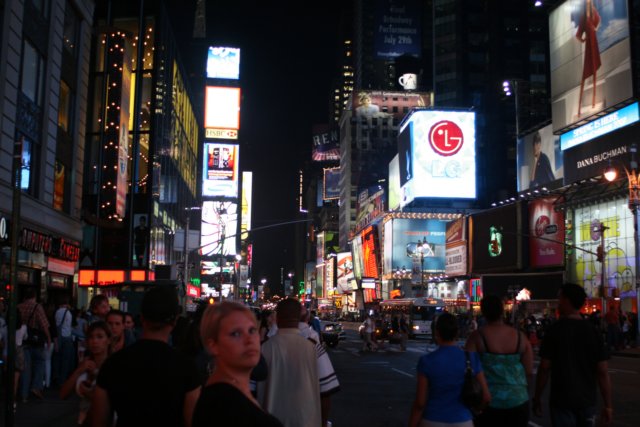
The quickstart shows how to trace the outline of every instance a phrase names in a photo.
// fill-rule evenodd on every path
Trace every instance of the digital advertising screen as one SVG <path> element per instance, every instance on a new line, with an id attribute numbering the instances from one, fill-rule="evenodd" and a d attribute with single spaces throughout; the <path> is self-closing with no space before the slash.
<path id="1" fill-rule="evenodd" d="M 375 56 L 380 59 L 392 59 L 404 55 L 410 55 L 416 57 L 420 57 L 422 53 L 421 32 L 421 20 L 422 2 L 415 0 L 407 0 L 400 2 L 396 0 L 374 0 L 375 13 L 374 34 L 374 44 Z"/>
<path id="2" fill-rule="evenodd" d="M 223 131 L 237 131 L 240 127 L 240 105 L 241 95 L 240 88 L 229 87 L 207 86 L 205 96 L 205 138 L 237 139 L 237 132 L 229 134 Z"/>
<path id="3" fill-rule="evenodd" d="M 349 283 L 354 277 L 353 268 L 352 254 L 349 252 L 341 252 L 337 254 L 337 290 L 339 294 L 345 293 L 349 293 L 351 290 Z"/>
<path id="4" fill-rule="evenodd" d="M 402 207 L 416 198 L 451 198 L 472 199 L 476 197 L 475 120 L 475 112 L 419 110 L 409 115 L 400 129 L 399 145 L 400 167 L 400 180 L 402 187 Z M 410 141 L 410 146 L 403 142 L 407 137 Z M 404 133 L 408 128 L 409 134 Z"/>
<path id="5" fill-rule="evenodd" d="M 244 171 L 242 174 L 242 184 L 241 219 L 241 239 L 245 241 L 248 237 L 251 229 L 252 205 L 252 181 L 253 173 L 249 171 Z"/>
<path id="6" fill-rule="evenodd" d="M 213 46 L 208 49 L 206 68 L 206 78 L 239 80 L 240 71 L 240 49 L 232 47 L 213 47 Z"/>
<path id="7" fill-rule="evenodd" d="M 517 168 L 518 172 L 517 181 L 518 192 L 545 186 L 549 186 L 557 180 L 561 180 L 564 176 L 563 161 L 563 154 L 559 142 L 559 136 L 553 135 L 552 125 L 550 124 L 517 140 Z"/>
<path id="8" fill-rule="evenodd" d="M 368 226 L 363 230 L 362 235 L 363 264 L 364 266 L 363 277 L 378 278 L 379 274 L 379 245 L 377 233 L 377 228 L 374 226 Z"/>
<path id="9" fill-rule="evenodd" d="M 635 253 L 633 215 L 628 207 L 626 198 L 622 198 L 587 207 L 575 209 L 573 226 L 575 235 L 575 245 L 594 253 L 578 250 L 574 251 L 570 262 L 571 266 L 567 269 L 571 276 L 571 281 L 582 285 L 589 297 L 600 297 L 599 290 L 602 278 L 602 263 L 597 261 L 595 253 L 601 242 L 600 222 L 609 228 L 604 230 L 604 247 L 605 283 L 610 296 L 613 289 L 617 290 L 621 297 L 635 297 Z"/>
<path id="10" fill-rule="evenodd" d="M 567 0 L 549 14 L 552 119 L 554 132 L 562 130 L 576 123 L 587 119 L 630 98 L 633 94 L 632 81 L 627 0 Z"/>
<path id="11" fill-rule="evenodd" d="M 236 203 L 215 201 L 203 201 L 202 212 L 201 235 L 202 255 L 208 256 L 225 255 L 237 255 L 237 250 L 236 246 L 238 226 L 238 206 Z"/>
<path id="12" fill-rule="evenodd" d="M 445 248 L 446 228 L 447 222 L 434 219 L 418 219 L 396 218 L 392 220 L 392 267 L 399 268 L 413 269 L 414 261 L 417 260 L 416 267 L 420 269 L 420 251 L 418 247 L 418 242 L 427 242 L 430 248 L 422 250 L 423 271 L 428 272 L 444 272 L 445 268 Z M 385 234 L 385 242 L 387 237 Z"/>
<path id="13" fill-rule="evenodd" d="M 353 270 L 355 278 L 359 281 L 363 276 L 364 272 L 363 255 L 363 246 L 362 241 L 361 234 L 356 234 L 354 238 L 351 241 L 351 248 L 353 264 Z"/>
<path id="14" fill-rule="evenodd" d="M 239 145 L 205 142 L 204 146 L 203 165 L 203 180 L 202 195 L 205 197 L 227 197 L 234 198 L 238 197 L 239 156 Z"/>
<path id="15" fill-rule="evenodd" d="M 517 269 L 521 268 L 522 238 L 522 230 L 520 226 L 521 202 L 491 209 L 472 215 L 470 220 L 472 241 L 472 271 L 478 273 Z"/>
<path id="16" fill-rule="evenodd" d="M 373 186 L 360 192 L 358 198 L 356 213 L 355 230 L 357 231 L 362 229 L 374 221 L 381 216 L 385 214 L 385 190 L 380 186 Z"/>
<path id="17" fill-rule="evenodd" d="M 339 132 L 337 128 L 332 128 L 327 124 L 322 124 L 312 126 L 312 161 L 340 161 L 340 149 Z"/>
<path id="18" fill-rule="evenodd" d="M 396 154 L 389 164 L 388 191 L 388 208 L 390 212 L 400 207 L 400 179 L 399 160 L 399 156 Z"/>
<path id="19" fill-rule="evenodd" d="M 539 268 L 558 266 L 564 266 L 564 261 L 565 249 L 563 244 L 565 240 L 565 223 L 563 211 L 555 211 L 554 206 L 555 198 L 542 198 L 531 201 L 528 205 L 529 215 L 529 247 L 530 267 Z"/>
<path id="20" fill-rule="evenodd" d="M 323 200 L 339 199 L 340 195 L 340 188 L 339 184 L 340 178 L 340 167 L 334 168 L 324 168 L 323 191 Z"/>
<path id="21" fill-rule="evenodd" d="M 432 93 L 384 91 L 361 91 L 352 93 L 352 104 L 353 114 L 356 118 L 371 119 L 393 119 L 402 120 L 410 109 L 416 107 L 430 107 L 432 104 Z M 384 120 L 381 120 L 377 123 L 382 124 Z"/>

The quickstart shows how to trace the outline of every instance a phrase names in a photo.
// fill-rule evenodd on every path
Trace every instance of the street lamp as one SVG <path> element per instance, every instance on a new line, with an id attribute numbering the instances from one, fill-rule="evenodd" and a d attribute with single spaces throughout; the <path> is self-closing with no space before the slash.
<path id="1" fill-rule="evenodd" d="M 519 90 L 518 86 L 519 80 L 517 79 L 511 79 L 503 81 L 502 86 L 504 94 L 508 97 L 514 95 L 515 115 L 516 137 L 517 139 L 520 133 L 519 118 Z"/>
<path id="2" fill-rule="evenodd" d="M 417 251 L 419 252 L 420 256 L 420 263 L 421 267 L 420 271 L 421 285 L 421 290 L 424 290 L 424 263 L 425 251 L 429 252 L 430 251 L 432 252 L 430 247 L 425 238 L 424 237 L 423 241 L 418 240 L 417 247 Z"/>
<path id="3" fill-rule="evenodd" d="M 631 155 L 630 167 L 631 171 L 624 168 L 628 180 L 629 196 L 628 206 L 633 215 L 634 225 L 635 267 L 635 286 L 637 309 L 636 318 L 638 335 L 636 338 L 640 337 L 640 280 L 639 276 L 640 268 L 640 242 L 639 235 L 640 223 L 639 225 L 640 217 L 639 213 L 640 207 L 640 189 L 639 176 L 637 171 L 638 165 L 636 160 L 637 144 L 631 144 L 629 148 Z M 604 173 L 605 178 L 610 182 L 616 179 L 617 172 L 610 163 Z"/>

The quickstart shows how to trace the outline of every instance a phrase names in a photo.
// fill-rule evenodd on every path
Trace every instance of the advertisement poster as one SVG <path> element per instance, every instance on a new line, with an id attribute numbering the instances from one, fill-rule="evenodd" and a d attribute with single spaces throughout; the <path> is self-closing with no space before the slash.
<path id="1" fill-rule="evenodd" d="M 415 219 L 397 218 L 393 220 L 392 254 L 393 259 L 392 264 L 395 267 L 410 269 L 417 265 L 418 270 L 420 269 L 421 259 L 420 255 L 422 252 L 423 271 L 430 273 L 440 273 L 445 271 L 445 248 L 446 222 L 435 219 Z M 422 243 L 426 240 L 429 247 L 421 250 L 418 247 L 418 242 Z"/>
<path id="2" fill-rule="evenodd" d="M 402 191 L 402 207 L 416 198 L 457 198 L 472 199 L 476 197 L 475 121 L 475 112 L 466 112 L 422 110 L 413 112 L 405 121 L 399 133 L 409 129 L 410 147 L 399 142 L 400 168 Z"/>
<path id="3" fill-rule="evenodd" d="M 521 269 L 522 243 L 522 231 L 520 227 L 521 203 L 516 203 L 484 211 L 471 216 L 472 254 L 472 270 L 475 273 L 512 270 Z"/>
<path id="4" fill-rule="evenodd" d="M 242 174 L 242 188 L 241 211 L 241 239 L 245 241 L 248 237 L 251 229 L 252 205 L 252 179 L 253 173 L 245 170 Z"/>
<path id="5" fill-rule="evenodd" d="M 399 157 L 397 153 L 389 164 L 388 191 L 388 207 L 389 211 L 396 210 L 400 205 L 400 178 L 399 161 Z"/>
<path id="6" fill-rule="evenodd" d="M 323 199 L 325 200 L 338 199 L 340 195 L 340 188 L 339 184 L 340 178 L 340 167 L 334 168 L 324 168 L 324 184 Z"/>
<path id="7" fill-rule="evenodd" d="M 339 132 L 337 128 L 330 128 L 328 124 L 324 124 L 320 125 L 314 125 L 312 129 L 312 161 L 340 161 L 340 149 Z"/>
<path id="8" fill-rule="evenodd" d="M 468 274 L 467 261 L 467 244 L 465 240 L 452 245 L 447 245 L 446 249 L 445 264 L 445 273 L 449 276 L 462 276 Z"/>
<path id="9" fill-rule="evenodd" d="M 350 292 L 350 288 L 349 281 L 353 279 L 354 276 L 353 271 L 353 267 L 352 256 L 350 252 L 341 252 L 337 254 L 337 291 L 339 294 L 348 293 Z"/>
<path id="10" fill-rule="evenodd" d="M 125 42 L 122 59 L 122 78 L 121 85 L 122 95 L 120 101 L 120 120 L 118 144 L 117 190 L 116 203 L 116 212 L 119 217 L 124 218 L 126 214 L 126 198 L 129 188 L 128 177 L 129 147 L 129 127 L 131 84 L 131 70 L 130 47 L 129 43 Z"/>
<path id="11" fill-rule="evenodd" d="M 390 119 L 394 118 L 399 121 L 403 119 L 406 114 L 411 108 L 418 107 L 428 107 L 432 105 L 432 93 L 387 92 L 385 91 L 362 91 L 357 93 L 352 93 L 352 107 L 355 117 L 367 119 Z M 393 100 L 393 105 L 390 104 Z"/>
<path id="12" fill-rule="evenodd" d="M 551 186 L 556 180 L 560 180 L 564 177 L 563 162 L 563 154 L 559 142 L 559 137 L 552 134 L 552 124 L 517 139 L 517 168 L 518 172 L 517 181 L 518 192 L 545 186 Z"/>
<path id="13" fill-rule="evenodd" d="M 318 295 L 322 295 L 324 288 L 324 261 L 326 252 L 325 251 L 325 233 L 321 232 L 316 235 L 316 287 L 315 291 Z"/>
<path id="14" fill-rule="evenodd" d="M 595 206 L 580 208 L 576 209 L 574 213 L 575 245 L 595 253 L 601 242 L 601 234 L 599 224 L 603 223 L 608 228 L 604 232 L 605 283 L 607 295 L 612 296 L 618 291 L 621 297 L 635 297 L 635 274 L 634 259 L 635 249 L 633 237 L 634 230 L 632 213 L 628 208 L 626 198 L 599 204 Z M 596 260 L 596 255 L 579 250 L 574 250 L 573 268 L 567 269 L 575 276 L 571 279 L 584 287 L 588 296 L 594 298 L 601 297 L 599 290 L 602 279 L 602 264 Z"/>
<path id="15" fill-rule="evenodd" d="M 565 228 L 564 215 L 562 211 L 556 212 L 553 204 L 556 198 L 542 198 L 530 202 L 528 206 L 529 214 L 529 244 L 530 266 L 536 268 L 558 266 L 564 266 L 564 257 L 565 251 L 563 243 L 565 240 Z"/>
<path id="16" fill-rule="evenodd" d="M 63 210 L 64 201 L 65 185 L 65 166 L 60 161 L 56 160 L 55 162 L 54 177 L 54 185 L 53 204 L 53 208 L 57 210 Z"/>
<path id="17" fill-rule="evenodd" d="M 207 130 L 228 129 L 238 130 L 240 118 L 240 105 L 241 93 L 240 88 L 228 87 L 207 86 L 205 94 L 205 127 Z M 204 136 L 210 137 L 208 134 Z"/>
<path id="18" fill-rule="evenodd" d="M 215 201 L 205 201 L 202 206 L 201 243 L 202 247 L 201 251 L 203 255 L 207 256 L 222 255 L 237 255 L 237 250 L 236 245 L 238 226 L 238 206 L 236 203 Z"/>
<path id="19" fill-rule="evenodd" d="M 208 51 L 206 67 L 207 78 L 239 80 L 240 64 L 240 49 L 232 47 L 209 47 Z"/>
<path id="20" fill-rule="evenodd" d="M 373 186 L 368 189 L 363 190 L 358 196 L 356 215 L 355 228 L 356 232 L 361 230 L 381 216 L 385 214 L 385 190 L 380 186 Z"/>
<path id="21" fill-rule="evenodd" d="M 325 296 L 329 296 L 334 294 L 334 286 L 335 288 L 334 279 L 334 271 L 335 261 L 336 261 L 335 257 L 329 257 L 325 262 Z"/>
<path id="22" fill-rule="evenodd" d="M 374 34 L 374 44 L 375 56 L 380 59 L 389 59 L 396 58 L 402 55 L 411 55 L 419 58 L 422 54 L 421 31 L 421 22 L 420 18 L 422 13 L 421 2 L 417 0 L 374 0 L 375 13 Z"/>
<path id="23" fill-rule="evenodd" d="M 363 260 L 363 251 L 361 235 L 357 234 L 351 241 L 351 245 L 353 265 L 353 270 L 355 278 L 359 281 L 363 276 L 364 269 Z"/>
<path id="24" fill-rule="evenodd" d="M 627 0 L 567 0 L 551 12 L 549 19 L 552 118 L 554 132 L 565 128 L 626 100 L 633 95 L 632 81 Z"/>
<path id="25" fill-rule="evenodd" d="M 364 266 L 363 277 L 373 278 L 377 279 L 379 276 L 379 245 L 377 233 L 377 228 L 374 226 L 369 226 L 363 230 L 362 235 L 363 264 Z"/>
<path id="26" fill-rule="evenodd" d="M 204 144 L 203 169 L 203 188 L 202 192 L 204 197 L 227 197 L 234 198 L 238 196 L 239 145 L 207 142 Z"/>

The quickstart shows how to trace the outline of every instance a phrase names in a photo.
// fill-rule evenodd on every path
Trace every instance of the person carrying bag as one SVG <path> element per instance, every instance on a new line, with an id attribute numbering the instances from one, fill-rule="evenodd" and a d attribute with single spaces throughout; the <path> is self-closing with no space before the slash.
<path id="1" fill-rule="evenodd" d="M 31 313 L 29 318 L 27 322 L 27 336 L 23 340 L 23 345 L 27 345 L 34 348 L 40 348 L 44 347 L 45 343 L 47 342 L 47 338 L 45 332 L 37 327 L 29 326 L 34 324 L 33 321 L 34 316 L 39 304 L 36 304 Z"/>

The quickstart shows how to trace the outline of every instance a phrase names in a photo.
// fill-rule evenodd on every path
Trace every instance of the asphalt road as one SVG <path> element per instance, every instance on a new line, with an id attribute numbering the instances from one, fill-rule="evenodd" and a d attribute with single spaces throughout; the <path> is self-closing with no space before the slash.
<path id="1" fill-rule="evenodd" d="M 354 330 L 347 330 L 347 340 L 342 342 L 334 349 L 329 350 L 330 355 L 342 387 L 341 391 L 333 396 L 330 419 L 333 427 L 398 427 L 407 425 L 411 406 L 415 395 L 416 377 L 415 370 L 419 357 L 430 347 L 425 340 L 410 340 L 406 352 L 399 352 L 399 346 L 394 344 L 376 352 L 362 352 L 362 343 Z M 614 357 L 609 362 L 613 390 L 614 412 L 614 427 L 637 427 L 640 423 L 639 391 L 640 387 L 640 358 Z M 550 426 L 547 409 L 542 418 L 532 417 L 530 421 L 530 427 Z"/>

